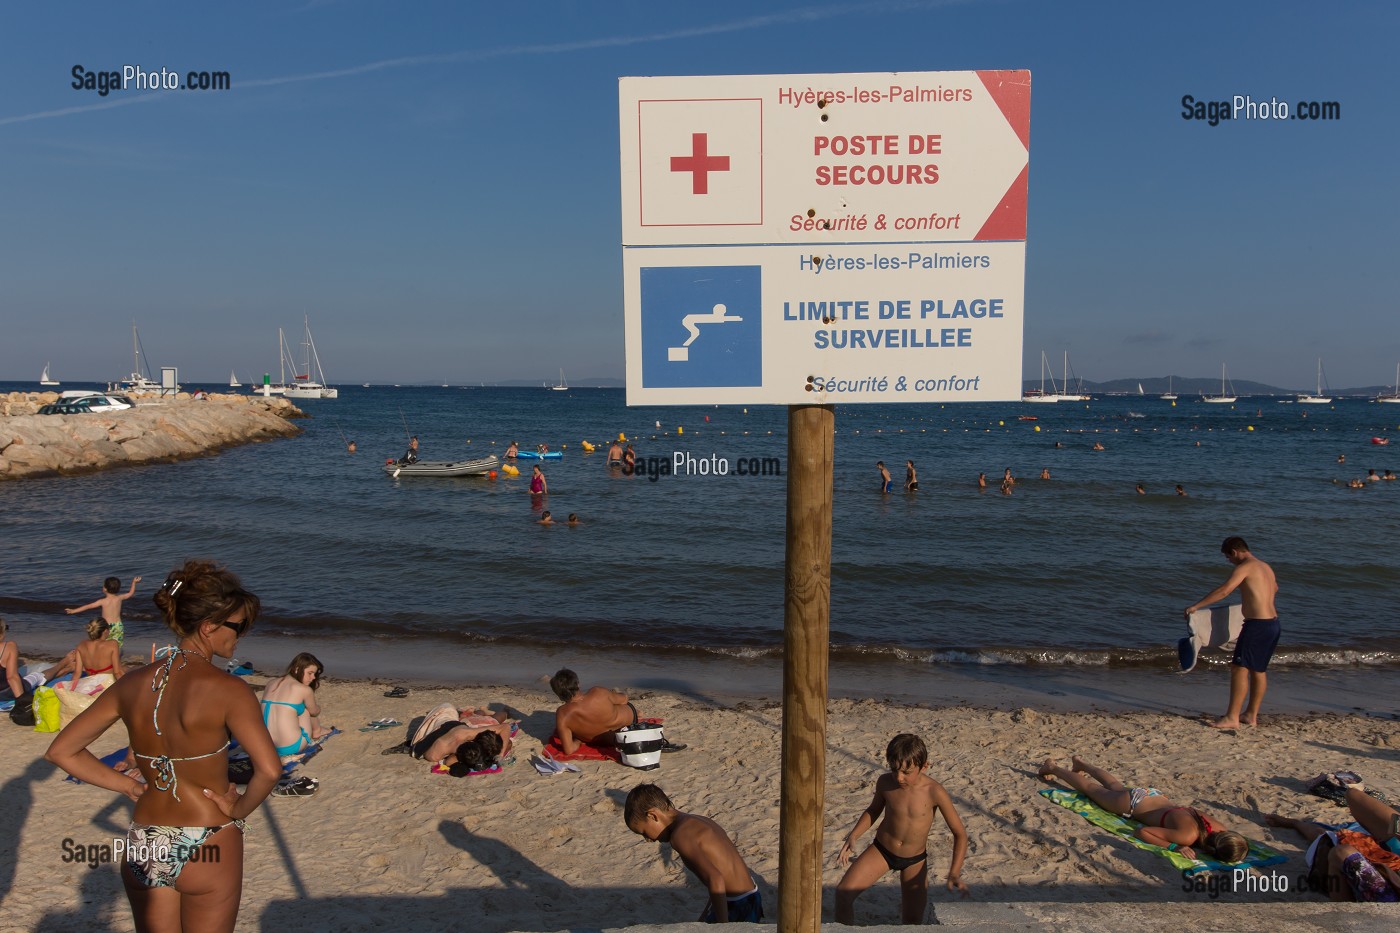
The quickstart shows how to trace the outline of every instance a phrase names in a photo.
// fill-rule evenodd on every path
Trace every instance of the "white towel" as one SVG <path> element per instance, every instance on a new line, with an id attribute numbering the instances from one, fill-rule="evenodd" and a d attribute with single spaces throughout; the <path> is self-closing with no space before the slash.
<path id="1" fill-rule="evenodd" d="M 1183 652 L 1181 673 L 1186 673 L 1193 669 L 1203 648 L 1216 647 L 1224 651 L 1232 651 L 1242 628 L 1244 618 L 1241 604 L 1198 610 L 1192 613 L 1188 622 L 1188 637 L 1182 640 L 1184 646 L 1189 641 L 1189 651 Z"/>

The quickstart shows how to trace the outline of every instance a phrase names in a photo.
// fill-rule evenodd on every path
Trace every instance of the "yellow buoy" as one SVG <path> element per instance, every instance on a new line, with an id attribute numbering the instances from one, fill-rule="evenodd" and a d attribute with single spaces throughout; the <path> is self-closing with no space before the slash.
<path id="1" fill-rule="evenodd" d="M 1003 420 L 999 420 L 998 423 L 999 426 L 1004 426 L 1004 424 L 1005 424 Z"/>
<path id="2" fill-rule="evenodd" d="M 678 435 L 683 434 L 683 427 L 678 425 L 677 432 Z"/>
<path id="3" fill-rule="evenodd" d="M 1039 425 L 1035 425 L 1037 426 L 1034 426 L 1034 431 L 1038 433 L 1041 430 Z"/>
<path id="4" fill-rule="evenodd" d="M 1250 432 L 1254 431 L 1254 426 L 1250 425 L 1248 426 L 1247 426 L 1246 430 Z"/>

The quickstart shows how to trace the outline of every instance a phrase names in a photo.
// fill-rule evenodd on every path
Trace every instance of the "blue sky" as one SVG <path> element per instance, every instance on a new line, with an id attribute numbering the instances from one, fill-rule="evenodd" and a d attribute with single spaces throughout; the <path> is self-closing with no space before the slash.
<path id="1" fill-rule="evenodd" d="M 33 380 L 46 359 L 63 380 L 111 379 L 130 370 L 130 322 L 136 321 L 152 364 L 177 364 L 186 382 L 276 371 L 276 328 L 297 332 L 308 314 L 331 382 L 492 381 L 623 375 L 617 79 L 620 75 L 761 74 L 1029 68 L 1033 73 L 1024 372 L 1038 376 L 1040 350 L 1071 352 L 1078 375 L 1091 380 L 1160 375 L 1212 376 L 1228 361 L 1232 377 L 1288 386 L 1309 386 L 1320 354 L 1333 387 L 1390 383 L 1400 352 L 1400 186 L 1392 169 L 1400 138 L 1390 56 L 1400 28 L 1400 4 L 931 2 L 662 4 L 657 2 L 498 4 L 316 0 L 294 4 L 4 5 L 0 20 L 0 379 Z M 74 64 L 95 71 L 133 65 L 231 72 L 232 91 L 98 94 L 70 87 Z M 1340 102 L 1340 121 L 1206 123 L 1182 120 L 1181 96 L 1225 100 L 1233 96 Z"/>

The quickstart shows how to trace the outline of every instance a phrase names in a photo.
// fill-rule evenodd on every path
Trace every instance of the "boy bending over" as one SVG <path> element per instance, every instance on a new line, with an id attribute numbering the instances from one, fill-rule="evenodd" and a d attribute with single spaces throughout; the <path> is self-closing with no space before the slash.
<path id="1" fill-rule="evenodd" d="M 924 773 L 928 766 L 928 753 L 923 741 L 911 734 L 900 734 L 890 741 L 885 755 L 891 772 L 878 777 L 871 805 L 862 813 L 840 849 L 839 862 L 842 867 L 849 865 L 855 841 L 884 814 L 871 845 L 855 860 L 837 887 L 835 906 L 836 922 L 854 924 L 854 900 L 890 869 L 900 872 L 903 924 L 922 924 L 927 904 L 927 838 L 937 809 L 953 835 L 954 849 L 946 880 L 947 889 L 968 896 L 969 890 L 959 877 L 968 846 L 968 836 L 945 788 Z"/>
<path id="2" fill-rule="evenodd" d="M 710 897 L 698 920 L 708 923 L 739 922 L 760 922 L 764 916 L 759 892 L 752 875 L 725 831 L 710 818 L 678 811 L 661 788 L 644 782 L 628 793 L 624 809 L 625 823 L 631 831 L 653 842 L 667 842 L 686 865 L 709 890 Z"/>

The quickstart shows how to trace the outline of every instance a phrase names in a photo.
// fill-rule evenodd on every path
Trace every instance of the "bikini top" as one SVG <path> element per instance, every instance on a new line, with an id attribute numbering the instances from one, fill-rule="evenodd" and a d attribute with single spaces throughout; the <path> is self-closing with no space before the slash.
<path id="1" fill-rule="evenodd" d="M 1159 823 L 1159 827 L 1165 827 L 1165 820 L 1167 815 L 1178 810 L 1188 810 L 1200 820 L 1203 828 L 1203 833 L 1202 840 L 1210 835 L 1214 832 L 1214 828 L 1206 815 L 1193 808 L 1185 806 L 1176 806 L 1163 811 Z"/>
<path id="2" fill-rule="evenodd" d="M 227 739 L 219 748 L 207 754 L 177 758 L 166 755 L 153 756 L 134 753 L 136 758 L 150 761 L 155 773 L 153 784 L 157 791 L 169 791 L 176 802 L 181 801 L 176 790 L 178 784 L 173 763 L 204 759 L 220 754 L 231 746 Z M 175 658 L 179 655 L 181 671 L 187 663 L 187 653 L 184 649 L 176 648 L 167 653 L 164 663 L 156 673 L 150 688 L 157 693 L 153 714 L 153 725 L 157 735 L 162 735 L 158 720 L 159 707 L 170 679 Z"/>
<path id="3" fill-rule="evenodd" d="M 85 668 L 88 676 L 112 671 L 114 665 L 110 664 L 102 669 L 89 669 Z"/>
<path id="4" fill-rule="evenodd" d="M 262 700 L 265 716 L 267 712 L 266 707 L 270 705 L 281 705 L 289 707 L 299 716 L 305 712 L 306 708 L 305 702 L 289 703 L 282 701 Z"/>

